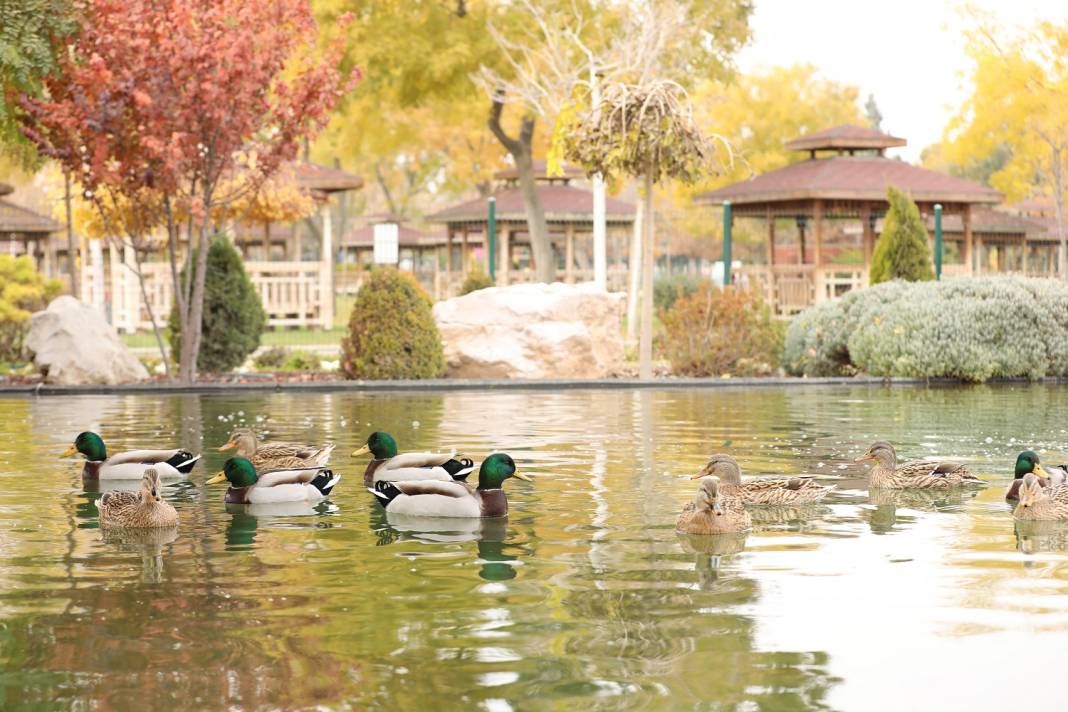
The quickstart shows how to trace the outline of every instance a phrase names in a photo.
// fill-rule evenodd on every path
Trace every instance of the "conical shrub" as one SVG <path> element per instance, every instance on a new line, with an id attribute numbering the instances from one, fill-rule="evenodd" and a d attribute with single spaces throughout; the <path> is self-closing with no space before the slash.
<path id="1" fill-rule="evenodd" d="M 916 205 L 907 195 L 893 187 L 888 187 L 889 209 L 884 219 L 882 232 L 875 246 L 870 272 L 870 281 L 872 285 L 895 279 L 910 281 L 925 281 L 934 279 L 931 253 L 926 229 Z"/>

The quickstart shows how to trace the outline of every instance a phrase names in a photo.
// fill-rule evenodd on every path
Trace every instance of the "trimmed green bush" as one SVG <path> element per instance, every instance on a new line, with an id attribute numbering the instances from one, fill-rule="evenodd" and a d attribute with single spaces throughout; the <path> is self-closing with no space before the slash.
<path id="1" fill-rule="evenodd" d="M 322 365 L 322 361 L 318 355 L 310 352 L 302 351 L 296 351 L 289 355 L 282 365 L 282 370 L 289 371 L 317 371 L 321 369 Z"/>
<path id="2" fill-rule="evenodd" d="M 267 318 L 258 294 L 246 272 L 240 255 L 225 236 L 217 235 L 211 239 L 208 251 L 202 322 L 202 336 L 197 359 L 198 370 L 211 373 L 231 371 L 238 367 L 258 348 Z M 168 322 L 171 354 L 180 354 L 181 342 L 180 323 L 176 307 L 171 310 Z M 179 277 L 182 284 L 186 283 L 187 276 L 184 269 Z"/>
<path id="3" fill-rule="evenodd" d="M 728 375 L 749 376 L 770 374 L 777 369 L 783 341 L 782 328 L 757 292 L 731 287 L 721 291 L 706 281 L 691 295 L 679 297 L 661 318 L 663 330 L 659 345 L 660 355 L 670 361 L 673 374 L 699 377 Z"/>
<path id="4" fill-rule="evenodd" d="M 659 314 L 671 309 L 679 298 L 693 295 L 702 283 L 706 283 L 710 280 L 691 274 L 678 274 L 657 278 L 654 282 L 653 292 L 654 306 L 655 311 Z"/>
<path id="5" fill-rule="evenodd" d="M 432 315 L 430 298 L 412 277 L 393 268 L 378 268 L 371 272 L 358 293 L 350 318 L 348 335 L 342 342 L 341 370 L 349 379 L 419 379 L 440 377 L 444 374 L 445 362 L 440 335 Z"/>
<path id="6" fill-rule="evenodd" d="M 1068 286 L 1055 280 L 1014 277 L 990 277 L 919 283 L 891 282 L 852 292 L 837 302 L 820 305 L 798 315 L 788 327 L 783 362 L 789 373 L 812 376 L 846 375 L 861 371 L 876 376 L 944 377 L 979 382 L 1000 377 L 1040 378 L 1048 375 L 1068 376 Z"/>
<path id="7" fill-rule="evenodd" d="M 9 255 L 0 255 L 0 361 L 5 362 L 19 361 L 24 357 L 23 344 L 28 331 L 32 314 L 47 307 L 48 303 L 62 292 L 62 284 L 56 280 L 45 280 L 37 270 L 32 258 L 27 255 L 16 257 Z"/>
<path id="8" fill-rule="evenodd" d="M 253 362 L 256 368 L 265 371 L 280 368 L 285 362 L 289 354 L 288 350 L 282 347 L 275 346 L 265 350 L 253 358 Z"/>
<path id="9" fill-rule="evenodd" d="M 888 187 L 889 209 L 884 219 L 882 232 L 875 245 L 870 272 L 870 281 L 872 285 L 896 279 L 911 281 L 928 281 L 934 279 L 932 260 L 927 231 L 916 205 L 909 196 L 893 187 Z"/>
<path id="10" fill-rule="evenodd" d="M 494 281 L 480 268 L 471 268 L 459 289 L 459 296 L 465 295 L 475 291 L 495 286 Z"/>

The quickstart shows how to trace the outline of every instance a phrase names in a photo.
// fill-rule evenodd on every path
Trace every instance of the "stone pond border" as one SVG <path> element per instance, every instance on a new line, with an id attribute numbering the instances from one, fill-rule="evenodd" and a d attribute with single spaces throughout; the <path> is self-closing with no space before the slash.
<path id="1" fill-rule="evenodd" d="M 154 382 L 119 385 L 94 385 L 0 384 L 0 396 L 11 395 L 47 396 L 62 395 L 155 394 L 203 394 L 237 392 L 393 392 L 423 392 L 471 390 L 542 390 L 549 391 L 593 389 L 619 390 L 628 389 L 703 389 L 759 387 L 863 385 L 868 386 L 920 385 L 941 386 L 973 385 L 954 379 L 852 377 L 800 378 L 796 377 L 748 378 L 574 379 L 517 380 L 447 379 L 372 381 L 346 380 L 297 382 L 272 380 L 237 382 L 209 382 L 190 385 Z M 1067 383 L 1068 378 L 1052 377 L 1037 382 L 1021 378 L 990 380 L 987 384 Z"/>

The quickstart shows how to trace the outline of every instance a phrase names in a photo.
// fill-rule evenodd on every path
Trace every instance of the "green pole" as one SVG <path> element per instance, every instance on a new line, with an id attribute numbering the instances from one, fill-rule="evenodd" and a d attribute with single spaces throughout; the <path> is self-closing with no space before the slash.
<path id="1" fill-rule="evenodd" d="M 495 283 L 496 263 L 496 198 L 491 196 L 488 200 L 488 229 L 487 233 L 488 249 L 488 273 L 491 280 Z"/>
<path id="2" fill-rule="evenodd" d="M 732 262 L 731 253 L 731 243 L 732 219 L 731 204 L 729 200 L 723 202 L 723 262 L 724 266 L 723 281 L 724 288 L 731 283 L 731 266 Z"/>
<path id="3" fill-rule="evenodd" d="M 934 207 L 935 223 L 935 252 L 934 256 L 935 274 L 937 280 L 941 280 L 943 256 L 942 205 L 936 203 Z"/>

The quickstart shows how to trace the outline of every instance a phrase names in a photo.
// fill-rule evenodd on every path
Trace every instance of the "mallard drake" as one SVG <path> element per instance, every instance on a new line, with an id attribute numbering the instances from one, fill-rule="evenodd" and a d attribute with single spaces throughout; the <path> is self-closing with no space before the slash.
<path id="1" fill-rule="evenodd" d="M 236 448 L 236 455 L 250 460 L 258 472 L 264 472 L 287 469 L 300 469 L 326 466 L 335 446 L 331 444 L 322 447 L 308 446 L 292 443 L 276 443 L 260 444 L 254 431 L 246 428 L 238 428 L 232 432 L 227 443 L 217 449 L 221 452 Z"/>
<path id="2" fill-rule="evenodd" d="M 898 465 L 896 452 L 890 444 L 882 440 L 873 444 L 865 454 L 855 459 L 857 463 L 873 459 L 876 463 L 870 472 L 870 486 L 874 488 L 897 489 L 945 489 L 965 485 L 986 485 L 985 481 L 972 474 L 965 465 L 959 463 L 918 461 Z"/>
<path id="3" fill-rule="evenodd" d="M 518 471 L 512 458 L 508 454 L 496 453 L 486 458 L 479 469 L 479 481 L 476 489 L 462 482 L 438 480 L 376 481 L 373 488 L 369 488 L 388 513 L 392 513 L 428 517 L 458 517 L 481 518 L 502 517 L 508 515 L 508 502 L 502 486 L 506 479 L 513 477 L 530 482 L 529 478 Z"/>
<path id="4" fill-rule="evenodd" d="M 686 534 L 699 534 L 703 535 L 732 533 L 750 529 L 752 525 L 750 514 L 746 510 L 742 499 L 735 494 L 721 491 L 719 478 L 715 476 L 705 476 L 701 480 L 697 493 L 693 501 L 687 504 L 677 519 L 676 530 Z"/>
<path id="5" fill-rule="evenodd" d="M 238 456 L 227 460 L 222 471 L 217 473 L 204 484 L 211 485 L 230 482 L 224 501 L 231 504 L 260 504 L 286 502 L 317 501 L 327 497 L 341 478 L 328 469 L 318 467 L 273 471 L 259 476 L 255 467 L 249 459 Z"/>
<path id="6" fill-rule="evenodd" d="M 1013 512 L 1015 518 L 1025 520 L 1068 520 L 1068 485 L 1060 484 L 1043 487 L 1040 479 L 1035 473 L 1028 473 L 1023 478 L 1019 493 L 1019 500 Z"/>
<path id="7" fill-rule="evenodd" d="M 1019 496 L 1019 491 L 1025 476 L 1030 473 L 1036 474 L 1042 487 L 1050 486 L 1051 475 L 1060 478 L 1068 478 L 1068 470 L 1065 466 L 1042 468 L 1038 454 L 1028 450 L 1018 454 L 1014 469 L 1014 478 L 1005 495 L 1005 500 L 1017 500 Z"/>
<path id="8" fill-rule="evenodd" d="M 814 503 L 823 499 L 836 486 L 832 485 L 820 485 L 811 476 L 800 476 L 781 478 L 764 478 L 752 479 L 742 482 L 740 467 L 731 456 L 724 454 L 714 454 L 704 468 L 690 479 L 699 479 L 713 475 L 719 477 L 723 492 L 739 497 L 745 505 L 793 505 Z"/>
<path id="9" fill-rule="evenodd" d="M 61 456 L 66 458 L 80 452 L 86 459 L 82 474 L 84 478 L 89 480 L 108 479 L 134 479 L 142 477 L 147 465 L 153 466 L 161 478 L 174 478 L 183 477 L 189 474 L 200 457 L 187 451 L 178 449 L 166 450 L 136 450 L 118 454 L 108 457 L 105 445 L 101 437 L 96 433 L 87 431 L 79 434 L 73 443 Z"/>
<path id="10" fill-rule="evenodd" d="M 364 484 L 369 487 L 379 481 L 401 482 L 426 480 L 449 481 L 464 481 L 474 469 L 474 463 L 469 459 L 455 457 L 455 451 L 447 454 L 429 453 L 411 453 L 399 454 L 395 439 L 390 434 L 383 432 L 374 432 L 369 437 L 365 445 L 352 453 L 352 457 L 358 457 L 370 452 L 373 456 L 364 473 Z"/>
<path id="11" fill-rule="evenodd" d="M 163 500 L 159 493 L 160 481 L 158 470 L 154 467 L 142 467 L 142 479 L 140 492 L 123 492 L 113 491 L 105 493 L 99 500 L 98 505 L 101 528 L 157 528 L 178 526 L 178 514 L 174 507 Z"/>

